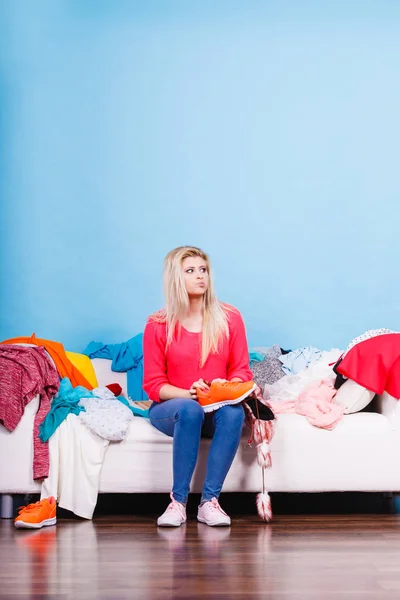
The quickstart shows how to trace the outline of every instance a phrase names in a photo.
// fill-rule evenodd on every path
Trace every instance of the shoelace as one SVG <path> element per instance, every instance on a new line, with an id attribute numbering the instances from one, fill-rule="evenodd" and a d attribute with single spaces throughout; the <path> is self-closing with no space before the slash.
<path id="1" fill-rule="evenodd" d="M 225 511 L 223 510 L 219 504 L 217 499 L 214 496 L 209 502 L 211 503 L 211 507 L 210 507 L 213 512 L 220 512 L 226 515 Z"/>
<path id="2" fill-rule="evenodd" d="M 43 501 L 37 501 L 39 502 L 29 504 L 29 505 L 19 507 L 18 509 L 18 513 L 19 515 L 23 512 L 31 512 L 36 509 L 42 506 L 43 505 Z"/>
<path id="3" fill-rule="evenodd" d="M 185 518 L 185 509 L 183 505 L 177 501 L 175 499 L 173 496 L 172 491 L 170 494 L 171 502 L 168 506 L 167 511 L 173 511 L 178 510 L 182 518 Z"/>
<path id="4" fill-rule="evenodd" d="M 228 381 L 220 383 L 221 387 L 239 387 L 237 386 L 241 383 L 239 382 L 232 382 Z"/>

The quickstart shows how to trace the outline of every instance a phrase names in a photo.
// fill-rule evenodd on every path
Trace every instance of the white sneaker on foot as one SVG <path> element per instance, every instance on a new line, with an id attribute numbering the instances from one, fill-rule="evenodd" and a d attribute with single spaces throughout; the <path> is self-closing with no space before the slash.
<path id="1" fill-rule="evenodd" d="M 158 526 L 171 527 L 178 527 L 186 522 L 186 509 L 184 505 L 174 499 L 172 492 L 170 495 L 171 501 L 164 513 L 158 518 L 157 523 Z"/>
<path id="2" fill-rule="evenodd" d="M 199 506 L 198 511 L 197 520 L 210 526 L 231 526 L 231 521 L 230 517 L 226 514 L 220 506 L 217 499 L 214 498 L 210 501 L 208 501 L 203 504 Z"/>

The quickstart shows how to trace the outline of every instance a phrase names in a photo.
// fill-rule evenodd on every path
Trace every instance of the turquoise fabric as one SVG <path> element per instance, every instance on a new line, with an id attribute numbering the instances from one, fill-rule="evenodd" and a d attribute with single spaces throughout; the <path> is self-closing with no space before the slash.
<path id="1" fill-rule="evenodd" d="M 125 342 L 118 344 L 105 344 L 102 342 L 91 341 L 83 353 L 92 358 L 103 358 L 112 360 L 111 369 L 116 372 L 127 372 L 127 385 L 129 397 L 133 400 L 147 400 L 148 398 L 142 387 L 143 381 L 143 334 L 141 333 Z"/>
<path id="2" fill-rule="evenodd" d="M 84 408 L 78 405 L 81 398 L 93 397 L 94 394 L 82 386 L 72 387 L 69 378 L 63 378 L 60 383 L 60 387 L 57 395 L 53 398 L 50 411 L 46 416 L 39 429 L 39 437 L 42 442 L 46 442 L 53 434 L 57 428 L 66 418 L 70 413 L 78 415 Z"/>
<path id="3" fill-rule="evenodd" d="M 135 416 L 141 416 L 139 417 L 149 418 L 149 409 L 144 410 L 137 407 L 131 405 L 126 398 L 122 396 L 115 397 L 130 409 Z"/>
<path id="4" fill-rule="evenodd" d="M 259 352 L 251 351 L 249 354 L 250 358 L 250 362 L 260 362 L 264 360 L 265 359 L 265 355 L 263 353 Z"/>

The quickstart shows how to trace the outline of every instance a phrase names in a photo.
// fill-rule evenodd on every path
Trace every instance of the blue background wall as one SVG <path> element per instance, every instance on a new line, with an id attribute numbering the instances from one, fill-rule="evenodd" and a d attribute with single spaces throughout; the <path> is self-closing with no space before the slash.
<path id="1" fill-rule="evenodd" d="M 290 348 L 310 344 L 325 348 L 343 345 L 367 328 L 384 326 L 400 330 L 399 275 L 400 188 L 399 163 L 400 118 L 400 2 L 327 2 L 299 0 L 288 2 L 192 2 L 44 0 L 38 3 L 16 0 L 1 9 L 0 107 L 1 283 L 0 338 L 33 333 L 63 342 L 69 350 L 82 350 L 90 340 L 123 341 L 142 329 L 147 315 L 162 305 L 161 276 L 163 257 L 168 250 L 180 244 L 198 244 L 212 255 L 219 298 L 240 307 L 246 320 L 250 345 L 277 343 Z"/>

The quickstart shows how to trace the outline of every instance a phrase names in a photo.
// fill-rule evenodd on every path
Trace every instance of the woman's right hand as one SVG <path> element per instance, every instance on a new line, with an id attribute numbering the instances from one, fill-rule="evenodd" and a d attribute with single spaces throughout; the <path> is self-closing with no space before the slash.
<path id="1" fill-rule="evenodd" d="M 189 391 L 190 395 L 190 397 L 196 400 L 197 400 L 197 390 L 199 389 L 202 391 L 206 392 L 209 390 L 209 386 L 207 384 L 203 379 L 199 379 L 199 380 L 193 383 Z"/>

